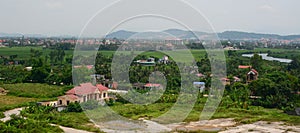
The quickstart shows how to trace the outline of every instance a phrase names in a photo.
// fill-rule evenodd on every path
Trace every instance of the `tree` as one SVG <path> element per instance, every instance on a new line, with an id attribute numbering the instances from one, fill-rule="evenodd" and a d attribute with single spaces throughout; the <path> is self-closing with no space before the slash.
<path id="1" fill-rule="evenodd" d="M 67 107 L 66 111 L 69 112 L 82 112 L 83 111 L 80 104 L 77 102 L 73 103 L 70 103 Z"/>
<path id="2" fill-rule="evenodd" d="M 229 89 L 230 90 L 226 90 L 227 94 L 227 96 L 225 98 L 225 103 L 227 107 L 236 107 L 246 109 L 248 109 L 248 107 L 251 103 L 249 98 L 250 94 L 250 89 L 249 91 L 248 86 L 243 84 L 239 82 L 235 82 Z"/>
<path id="3" fill-rule="evenodd" d="M 252 81 L 249 85 L 250 90 L 251 90 L 253 95 L 260 96 L 261 98 L 257 100 L 254 104 L 266 107 L 274 108 L 279 108 L 281 109 L 296 103 L 295 99 L 295 95 L 297 95 L 293 92 L 294 88 L 292 87 L 297 87 L 298 85 L 298 81 L 292 76 L 286 73 L 280 72 L 275 72 L 268 74 L 265 77 L 267 78 L 261 78 L 255 81 Z"/>
<path id="4" fill-rule="evenodd" d="M 250 58 L 250 63 L 254 69 L 258 70 L 259 71 L 260 71 L 263 64 L 263 60 L 262 57 L 257 54 L 254 54 L 253 57 Z"/>

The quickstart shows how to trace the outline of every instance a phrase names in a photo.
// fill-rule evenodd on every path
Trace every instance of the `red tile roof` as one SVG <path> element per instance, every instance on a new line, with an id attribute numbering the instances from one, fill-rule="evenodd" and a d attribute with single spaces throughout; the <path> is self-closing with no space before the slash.
<path id="1" fill-rule="evenodd" d="M 162 85 L 158 84 L 154 84 L 148 83 L 145 85 L 143 86 L 146 87 L 160 87 Z"/>
<path id="2" fill-rule="evenodd" d="M 61 96 L 57 98 L 67 98 L 75 100 L 79 98 L 75 95 L 71 94 L 66 94 L 68 95 Z"/>
<path id="3" fill-rule="evenodd" d="M 247 66 L 239 65 L 238 69 L 239 68 L 240 69 L 244 69 L 251 68 L 251 66 Z"/>
<path id="4" fill-rule="evenodd" d="M 251 71 L 257 74 L 259 73 L 254 69 L 251 69 Z"/>
<path id="5" fill-rule="evenodd" d="M 95 86 L 93 84 L 89 83 L 83 83 L 85 84 L 80 84 L 80 86 L 77 86 L 70 90 L 66 92 L 66 94 L 81 95 L 90 94 L 96 92 L 97 88 L 100 91 L 104 91 L 108 90 L 108 88 L 104 86 L 99 84 Z"/>
<path id="6" fill-rule="evenodd" d="M 107 91 L 108 89 L 108 88 L 100 84 L 98 84 L 96 85 L 100 92 L 101 91 Z"/>
<path id="7" fill-rule="evenodd" d="M 195 74 L 197 75 L 195 76 L 202 77 L 206 76 L 201 73 L 197 73 L 199 74 Z"/>
<path id="8" fill-rule="evenodd" d="M 221 78 L 222 81 L 230 81 L 230 79 L 226 78 Z"/>

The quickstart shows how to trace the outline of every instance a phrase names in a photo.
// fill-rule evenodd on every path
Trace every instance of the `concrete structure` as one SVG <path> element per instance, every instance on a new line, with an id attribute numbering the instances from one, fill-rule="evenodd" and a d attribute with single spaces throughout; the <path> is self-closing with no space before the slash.
<path id="1" fill-rule="evenodd" d="M 86 102 L 90 100 L 95 100 L 100 102 L 104 100 L 109 98 L 108 95 L 108 88 L 100 84 L 98 84 L 95 86 L 90 83 L 83 83 L 85 84 L 81 84 L 66 92 L 66 95 L 58 97 L 58 106 L 66 106 L 71 103 L 77 102 L 79 103 Z"/>

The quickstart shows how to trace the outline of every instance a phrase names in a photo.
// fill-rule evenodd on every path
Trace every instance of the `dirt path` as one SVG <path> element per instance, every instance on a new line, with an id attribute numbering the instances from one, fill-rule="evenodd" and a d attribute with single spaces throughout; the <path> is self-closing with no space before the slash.
<path id="1" fill-rule="evenodd" d="M 283 133 L 300 133 L 300 126 L 292 126 L 286 125 L 282 122 L 270 122 L 260 121 L 250 124 L 237 125 L 233 118 L 228 118 L 226 119 L 219 119 L 199 121 L 186 123 L 185 122 L 179 123 L 175 123 L 166 125 L 160 124 L 156 122 L 148 120 L 141 120 L 140 123 L 136 123 L 120 121 L 111 121 L 104 124 L 107 126 L 99 126 L 104 132 L 113 133 L 121 131 L 129 133 L 144 132 L 163 132 L 182 131 L 186 132 L 197 131 L 210 131 L 224 133 L 240 133 L 253 132 L 266 133 L 270 132 Z M 18 108 L 4 112 L 5 118 L 0 119 L 0 121 L 7 121 L 11 119 L 10 116 L 11 114 L 19 115 L 22 108 Z M 61 126 L 53 124 L 50 124 L 54 126 L 58 126 L 66 133 L 92 133 L 87 131 L 66 127 Z"/>
<path id="2" fill-rule="evenodd" d="M 259 121 L 252 124 L 250 124 L 240 125 L 235 127 L 231 127 L 224 131 L 220 132 L 221 133 L 240 133 L 251 132 L 268 133 L 299 133 L 300 131 L 300 127 L 298 126 L 292 126 L 286 125 L 282 122 L 273 122 Z"/>
<path id="3" fill-rule="evenodd" d="M 54 124 L 49 124 L 53 126 L 58 126 L 60 128 L 66 133 L 91 133 L 93 132 L 83 131 L 85 130 L 80 130 L 72 128 L 62 126 Z"/>
<path id="4" fill-rule="evenodd" d="M 11 117 L 10 116 L 14 114 L 17 115 L 19 115 L 21 110 L 23 109 L 21 108 L 17 108 L 15 109 L 9 110 L 2 113 L 6 116 L 4 118 L 0 119 L 0 121 L 6 122 L 7 121 L 11 119 Z"/>

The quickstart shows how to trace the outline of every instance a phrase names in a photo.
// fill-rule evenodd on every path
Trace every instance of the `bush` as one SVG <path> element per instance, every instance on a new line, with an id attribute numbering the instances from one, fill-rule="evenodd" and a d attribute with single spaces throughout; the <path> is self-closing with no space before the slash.
<path id="1" fill-rule="evenodd" d="M 112 98 L 107 99 L 109 100 L 105 99 L 106 104 L 109 106 L 113 106 L 115 102 L 116 101 Z"/>
<path id="2" fill-rule="evenodd" d="M 2 111 L 1 113 L 0 111 L 0 118 L 4 118 L 5 116 Z"/>
<path id="3" fill-rule="evenodd" d="M 24 119 L 18 116 L 14 115 L 11 115 L 12 119 L 3 123 L 4 122 L 0 122 L 0 132 L 15 133 L 23 133 L 21 132 L 32 133 L 41 132 L 58 133 L 63 132 L 63 130 L 56 126 L 53 126 L 49 124 L 45 121 L 38 121 L 31 119 Z"/>
<path id="4" fill-rule="evenodd" d="M 79 103 L 75 102 L 77 103 L 70 103 L 67 107 L 66 111 L 69 112 L 82 112 L 83 111 Z"/>

